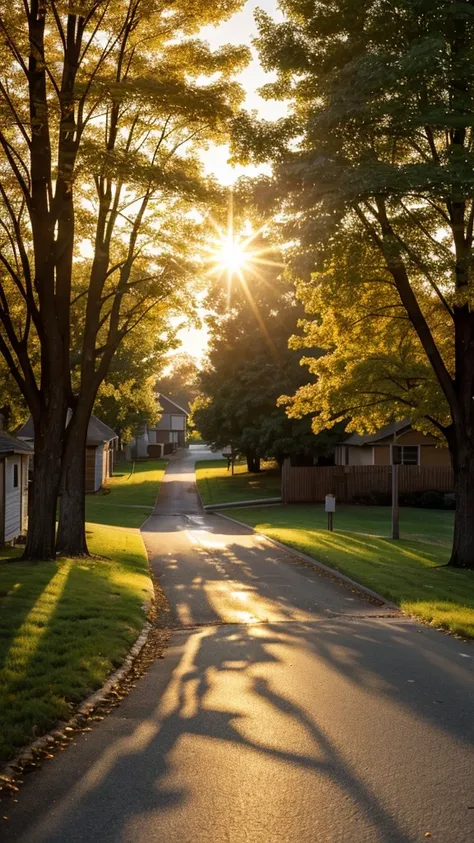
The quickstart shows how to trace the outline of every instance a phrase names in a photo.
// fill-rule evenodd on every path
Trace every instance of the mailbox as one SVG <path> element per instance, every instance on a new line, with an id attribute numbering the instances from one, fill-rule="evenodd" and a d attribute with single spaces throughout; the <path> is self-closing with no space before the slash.
<path id="1" fill-rule="evenodd" d="M 334 495 L 330 494 L 325 496 L 325 511 L 328 513 L 335 513 L 336 505 L 336 499 Z"/>

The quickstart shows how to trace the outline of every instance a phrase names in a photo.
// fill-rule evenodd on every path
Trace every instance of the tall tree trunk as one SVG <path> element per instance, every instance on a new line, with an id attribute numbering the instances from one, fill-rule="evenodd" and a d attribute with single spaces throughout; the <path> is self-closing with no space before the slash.
<path id="1" fill-rule="evenodd" d="M 61 478 L 61 455 L 66 417 L 66 406 L 58 408 L 51 413 L 46 425 L 42 426 L 35 424 L 34 463 L 33 478 L 29 493 L 29 520 L 26 544 L 23 559 L 28 560 L 49 560 L 55 558 L 56 530 L 56 510 Z"/>
<path id="2" fill-rule="evenodd" d="M 474 569 L 474 450 L 462 435 L 454 433 L 450 440 L 450 448 L 454 473 L 456 511 L 455 515 L 453 547 L 449 565 L 454 567 Z"/>
<path id="3" fill-rule="evenodd" d="M 56 548 L 58 553 L 63 556 L 78 557 L 89 555 L 86 538 L 85 523 L 85 462 L 87 431 L 89 419 L 89 415 L 86 419 L 72 419 L 69 426 L 67 439 L 63 454 L 58 534 Z"/>
<path id="4" fill-rule="evenodd" d="M 252 473 L 256 473 L 260 472 L 260 457 L 253 451 L 246 453 L 247 470 Z"/>

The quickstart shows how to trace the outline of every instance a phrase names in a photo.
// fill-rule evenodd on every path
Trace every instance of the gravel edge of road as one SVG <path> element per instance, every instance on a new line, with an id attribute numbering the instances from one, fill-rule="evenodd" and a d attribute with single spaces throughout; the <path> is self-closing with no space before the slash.
<path id="1" fill-rule="evenodd" d="M 291 546 L 263 534 L 266 541 L 278 548 L 286 551 L 298 559 L 303 560 L 321 572 L 345 584 L 387 607 L 401 613 L 400 607 L 396 604 L 388 600 L 380 594 L 365 586 L 333 568 L 331 568 L 320 562 L 313 557 L 298 550 Z M 257 530 L 244 523 L 221 512 L 214 511 L 211 514 L 224 519 L 247 529 L 249 533 L 259 534 Z"/>

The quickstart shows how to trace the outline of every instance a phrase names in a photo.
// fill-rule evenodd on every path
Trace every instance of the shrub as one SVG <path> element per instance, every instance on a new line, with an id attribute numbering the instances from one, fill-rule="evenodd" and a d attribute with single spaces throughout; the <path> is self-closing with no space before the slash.
<path id="1" fill-rule="evenodd" d="M 444 508 L 447 509 L 453 510 L 456 508 L 455 501 L 455 496 L 454 492 L 448 492 L 450 493 L 445 493 L 443 497 Z"/>
<path id="2" fill-rule="evenodd" d="M 442 493 L 434 491 L 427 491 L 422 494 L 421 499 L 421 505 L 423 508 L 436 509 L 440 509 L 444 508 L 444 496 Z"/>
<path id="3" fill-rule="evenodd" d="M 376 506 L 387 506 L 391 505 L 392 501 L 392 497 L 391 492 L 372 491 L 371 494 L 372 504 Z"/>

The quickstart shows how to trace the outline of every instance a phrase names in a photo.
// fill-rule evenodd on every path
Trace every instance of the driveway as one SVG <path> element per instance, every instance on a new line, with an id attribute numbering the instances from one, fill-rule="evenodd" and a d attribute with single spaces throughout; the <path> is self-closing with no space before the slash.
<path id="1" fill-rule="evenodd" d="M 196 495 L 193 468 L 195 458 L 209 458 L 208 452 L 192 451 L 171 460 L 153 513 L 142 529 L 154 571 L 170 602 L 173 633 L 165 658 L 154 663 L 120 707 L 86 735 L 28 779 L 8 823 L 2 827 L 2 840 L 32 843 L 310 843 L 413 843 L 430 838 L 441 843 L 471 843 L 474 839 L 474 653 L 471 645 L 417 624 L 383 606 L 372 604 L 263 539 L 214 515 L 203 514 Z"/>

